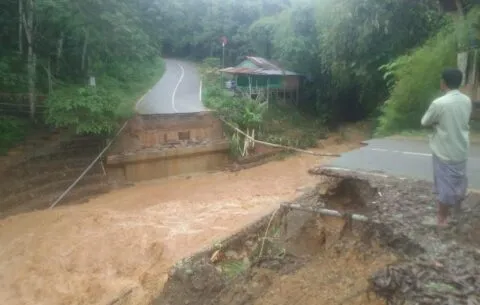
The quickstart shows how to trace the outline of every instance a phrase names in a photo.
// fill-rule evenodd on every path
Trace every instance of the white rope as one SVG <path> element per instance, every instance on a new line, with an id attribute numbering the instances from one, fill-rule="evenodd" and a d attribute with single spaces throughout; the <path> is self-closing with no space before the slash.
<path id="1" fill-rule="evenodd" d="M 225 120 L 223 118 L 219 117 L 220 120 L 233 129 L 255 143 L 263 144 L 263 145 L 290 150 L 298 152 L 317 156 L 337 157 L 341 156 L 339 154 L 321 153 L 314 152 L 312 151 L 295 148 L 278 144 L 275 144 L 263 141 L 257 140 L 252 137 Z"/>
<path id="2" fill-rule="evenodd" d="M 54 202 L 50 205 L 49 209 L 52 209 L 67 195 L 76 185 L 88 172 L 98 161 L 103 155 L 110 147 L 114 141 L 125 128 L 127 126 L 128 122 L 127 120 L 123 125 L 118 131 L 112 139 L 100 153 L 92 162 L 82 173 Z"/>
<path id="3" fill-rule="evenodd" d="M 65 192 L 60 195 L 57 199 L 49 208 L 49 209 L 53 209 L 76 185 L 96 163 L 108 149 L 114 141 L 125 128 L 128 123 L 128 119 L 118 131 L 113 138 L 94 160 L 84 171 L 77 179 L 77 180 L 73 182 Z M 141 97 L 137 102 L 135 106 L 135 111 L 139 112 L 138 111 L 137 107 L 144 99 L 147 94 L 149 94 L 152 89 L 151 89 Z M 103 163 L 102 166 L 103 168 Z M 104 171 L 105 173 L 105 168 Z"/>

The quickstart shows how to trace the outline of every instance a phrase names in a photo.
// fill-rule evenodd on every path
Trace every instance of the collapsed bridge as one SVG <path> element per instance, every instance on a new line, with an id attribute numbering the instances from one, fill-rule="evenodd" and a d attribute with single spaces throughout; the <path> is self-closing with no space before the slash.
<path id="1" fill-rule="evenodd" d="M 229 145 L 224 135 L 221 121 L 214 116 L 212 112 L 204 111 L 205 112 L 139 115 L 129 121 L 126 128 L 115 142 L 106 159 L 106 168 L 109 175 L 112 179 L 134 182 L 140 181 L 221 169 L 228 163 L 228 155 Z"/>

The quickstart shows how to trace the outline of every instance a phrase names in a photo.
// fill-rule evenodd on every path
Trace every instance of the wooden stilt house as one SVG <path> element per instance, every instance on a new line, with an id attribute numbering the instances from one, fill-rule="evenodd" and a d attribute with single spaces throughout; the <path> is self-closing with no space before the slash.
<path id="1" fill-rule="evenodd" d="M 283 69 L 278 63 L 259 57 L 247 56 L 240 64 L 235 67 L 229 67 L 221 70 L 221 72 L 227 75 L 233 85 L 231 89 L 240 93 L 254 97 L 262 95 L 268 99 L 272 98 L 282 98 L 285 100 L 290 100 L 295 103 L 298 103 L 300 84 L 300 75 L 294 72 Z"/>

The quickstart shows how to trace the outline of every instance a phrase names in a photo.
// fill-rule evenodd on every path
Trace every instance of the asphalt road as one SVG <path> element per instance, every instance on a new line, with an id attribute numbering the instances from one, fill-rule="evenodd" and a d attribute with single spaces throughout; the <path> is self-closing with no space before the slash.
<path id="1" fill-rule="evenodd" d="M 408 140 L 378 139 L 374 139 L 366 142 L 366 146 L 344 154 L 335 160 L 328 166 L 333 167 L 369 172 L 384 173 L 388 175 L 432 181 L 432 166 L 431 153 L 427 141 Z M 480 190 L 480 145 L 476 144 L 472 144 L 470 151 L 470 157 L 468 163 L 469 188 Z"/>
<path id="2" fill-rule="evenodd" d="M 201 82 L 199 74 L 194 64 L 189 62 L 171 59 L 165 59 L 166 70 L 159 82 L 154 86 L 136 106 L 138 114 L 157 114 L 180 113 L 188 113 L 206 111 L 201 101 Z"/>

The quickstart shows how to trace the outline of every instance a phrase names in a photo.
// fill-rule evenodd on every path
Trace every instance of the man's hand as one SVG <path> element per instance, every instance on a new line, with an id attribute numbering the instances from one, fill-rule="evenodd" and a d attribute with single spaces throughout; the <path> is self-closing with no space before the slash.
<path id="1" fill-rule="evenodd" d="M 438 114 L 437 107 L 435 102 L 436 101 L 432 102 L 424 115 L 421 120 L 421 125 L 425 127 L 434 127 L 437 123 L 438 125 Z"/>

